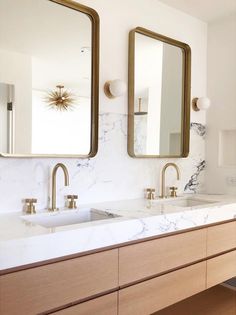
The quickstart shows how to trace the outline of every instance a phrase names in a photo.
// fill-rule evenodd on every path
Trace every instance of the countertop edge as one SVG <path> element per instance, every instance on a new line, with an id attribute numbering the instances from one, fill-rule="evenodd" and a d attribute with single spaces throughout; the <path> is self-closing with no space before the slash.
<path id="1" fill-rule="evenodd" d="M 77 258 L 102 252 L 119 248 L 140 243 L 172 236 L 185 233 L 202 229 L 227 223 L 236 222 L 236 218 L 232 218 L 234 219 L 229 219 L 207 224 L 200 225 L 195 227 L 187 228 L 182 229 L 161 234 L 142 238 L 130 241 L 124 242 L 95 249 L 81 252 L 54 258 L 33 263 L 23 265 L 9 268 L 0 270 L 0 276 L 1 276 L 29 269 L 31 269 L 48 265 L 55 263 Z"/>

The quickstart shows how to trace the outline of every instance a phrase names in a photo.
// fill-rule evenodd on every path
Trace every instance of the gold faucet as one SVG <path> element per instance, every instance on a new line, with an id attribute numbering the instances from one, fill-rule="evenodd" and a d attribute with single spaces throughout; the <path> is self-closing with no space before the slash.
<path id="1" fill-rule="evenodd" d="M 69 186 L 69 176 L 68 171 L 65 165 L 61 163 L 57 163 L 53 169 L 52 174 L 52 201 L 51 208 L 47 209 L 50 211 L 55 211 L 59 209 L 56 206 L 56 176 L 58 168 L 61 168 L 63 170 L 64 176 L 64 184 L 65 186 Z"/>
<path id="2" fill-rule="evenodd" d="M 161 189 L 160 198 L 164 198 L 168 196 L 166 196 L 165 188 L 166 190 L 165 183 L 165 173 L 167 168 L 171 166 L 175 168 L 176 170 L 177 176 L 177 180 L 181 179 L 180 178 L 180 171 L 178 166 L 174 163 L 168 163 L 163 167 L 161 177 Z"/>

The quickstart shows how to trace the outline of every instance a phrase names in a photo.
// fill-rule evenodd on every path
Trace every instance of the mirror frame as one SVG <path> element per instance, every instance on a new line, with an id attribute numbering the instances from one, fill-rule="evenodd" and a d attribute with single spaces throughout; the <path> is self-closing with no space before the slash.
<path id="1" fill-rule="evenodd" d="M 190 111 L 191 81 L 191 49 L 189 45 L 171 38 L 164 36 L 141 27 L 138 27 L 130 31 L 129 36 L 129 59 L 128 82 L 128 153 L 131 157 L 136 158 L 176 158 L 187 157 L 189 154 L 190 130 Z M 135 94 L 135 34 L 137 33 L 144 35 L 171 45 L 181 48 L 183 52 L 183 82 L 182 84 L 183 88 L 182 95 L 183 93 L 182 112 L 182 122 L 181 151 L 182 151 L 180 155 L 136 155 L 134 151 L 134 114 L 135 106 L 134 102 Z"/>
<path id="2" fill-rule="evenodd" d="M 99 106 L 99 48 L 100 42 L 99 38 L 100 34 L 100 19 L 98 14 L 95 10 L 91 8 L 78 3 L 72 0 L 47 0 L 55 3 L 77 11 L 87 15 L 91 22 L 91 42 L 92 46 L 91 71 L 91 130 L 90 147 L 90 151 L 88 155 L 66 154 L 27 154 L 29 155 L 21 154 L 14 154 L 0 153 L 0 157 L 26 158 L 89 158 L 93 157 L 97 154 L 98 148 L 98 142 Z"/>

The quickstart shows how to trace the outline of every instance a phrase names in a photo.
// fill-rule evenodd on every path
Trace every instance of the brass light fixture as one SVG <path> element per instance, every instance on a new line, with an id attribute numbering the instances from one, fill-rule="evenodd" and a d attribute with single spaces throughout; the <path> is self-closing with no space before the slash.
<path id="1" fill-rule="evenodd" d="M 138 98 L 139 106 L 138 107 L 138 111 L 133 113 L 135 114 L 133 115 L 137 115 L 142 116 L 149 114 L 148 113 L 147 111 L 142 111 L 142 98 L 140 98 L 142 97 Z"/>
<path id="2" fill-rule="evenodd" d="M 104 92 L 107 97 L 111 99 L 113 99 L 122 96 L 127 90 L 127 86 L 125 82 L 119 79 L 114 79 L 116 80 L 107 81 L 104 86 Z"/>
<path id="3" fill-rule="evenodd" d="M 56 90 L 52 90 L 48 92 L 48 96 L 45 99 L 49 106 L 50 107 L 60 111 L 67 111 L 68 109 L 72 109 L 74 104 L 75 100 L 72 93 L 67 90 L 64 90 L 64 86 L 62 85 L 57 85 L 56 88 Z"/>
<path id="4" fill-rule="evenodd" d="M 202 97 L 198 98 L 194 98 L 192 101 L 192 107 L 194 111 L 206 110 L 210 107 L 211 103 L 210 99 L 206 97 Z"/>

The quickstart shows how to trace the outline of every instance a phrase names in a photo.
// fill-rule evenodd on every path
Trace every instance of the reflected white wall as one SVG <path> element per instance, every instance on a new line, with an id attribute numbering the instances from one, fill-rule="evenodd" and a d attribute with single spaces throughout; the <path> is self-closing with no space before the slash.
<path id="1" fill-rule="evenodd" d="M 33 90 L 32 107 L 32 154 L 65 154 L 66 151 L 70 154 L 82 154 L 87 155 L 90 150 L 90 129 L 91 111 L 90 98 L 78 98 L 72 108 L 65 111 L 58 111 L 57 109 L 49 107 L 45 100 L 47 93 Z"/>

